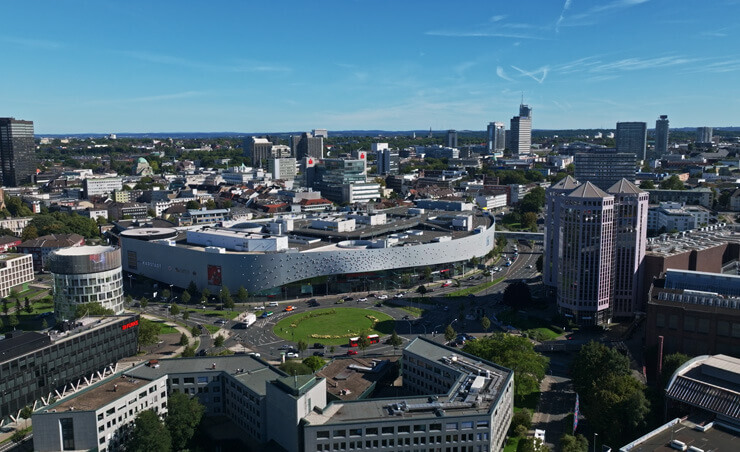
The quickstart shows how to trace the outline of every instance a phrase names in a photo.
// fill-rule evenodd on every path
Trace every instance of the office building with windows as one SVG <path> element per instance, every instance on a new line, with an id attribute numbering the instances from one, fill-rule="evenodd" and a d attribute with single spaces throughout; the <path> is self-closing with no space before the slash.
<path id="1" fill-rule="evenodd" d="M 291 145 L 290 145 L 292 156 L 299 160 L 305 157 L 309 157 L 317 159 L 321 159 L 324 157 L 323 148 L 324 148 L 322 136 L 315 136 L 311 133 L 304 133 L 299 136 L 292 136 L 290 141 Z"/>
<path id="2" fill-rule="evenodd" d="M 616 125 L 616 150 L 620 153 L 630 153 L 635 155 L 637 159 L 646 160 L 647 138 L 647 126 L 645 122 L 618 122 Z"/>
<path id="3" fill-rule="evenodd" d="M 489 153 L 499 152 L 504 150 L 506 146 L 506 135 L 505 124 L 501 122 L 492 122 L 488 124 L 487 131 L 487 148 Z"/>
<path id="4" fill-rule="evenodd" d="M 66 331 L 47 334 L 17 331 L 7 333 L 5 339 L 0 340 L 0 418 L 5 419 L 12 415 L 17 416 L 20 410 L 39 401 L 44 405 L 48 404 L 51 398 L 66 394 L 97 373 L 106 374 L 115 369 L 117 361 L 136 354 L 138 337 L 138 314 L 102 317 L 87 317 L 65 325 Z"/>
<path id="5" fill-rule="evenodd" d="M 696 131 L 696 142 L 699 144 L 711 144 L 713 137 L 713 127 L 699 127 Z"/>
<path id="6" fill-rule="evenodd" d="M 656 119 L 655 134 L 655 144 L 653 158 L 660 158 L 668 153 L 669 127 L 668 115 L 661 115 L 657 121 Z"/>
<path id="7" fill-rule="evenodd" d="M 446 140 L 446 146 L 452 148 L 457 148 L 458 146 L 458 134 L 456 130 L 452 129 L 447 131 Z"/>
<path id="8" fill-rule="evenodd" d="M 276 180 L 294 180 L 297 174 L 296 158 L 274 158 L 268 160 L 268 171 L 272 174 L 272 178 Z"/>
<path id="9" fill-rule="evenodd" d="M 10 253 L 0 254 L 0 297 L 7 297 L 13 288 L 23 287 L 27 288 L 27 283 L 34 281 L 34 275 L 33 258 L 30 254 Z M 17 290 L 18 293 L 24 290 Z"/>
<path id="10" fill-rule="evenodd" d="M 373 149 L 375 153 L 376 159 L 377 173 L 384 176 L 391 175 L 395 175 L 399 173 L 400 158 L 398 151 L 387 148 L 387 143 L 385 149 Z M 382 143 L 374 143 L 373 146 L 377 144 L 384 144 Z"/>
<path id="11" fill-rule="evenodd" d="M 621 152 L 612 148 L 594 148 L 587 152 L 576 153 L 574 159 L 575 173 L 575 177 L 578 181 L 585 182 L 587 181 L 592 183 L 603 190 L 607 190 L 622 179 L 626 179 L 631 182 L 635 182 L 636 166 L 635 153 Z"/>
<path id="12" fill-rule="evenodd" d="M 46 260 L 47 268 L 53 276 L 54 282 L 54 301 L 55 315 L 58 320 L 68 320 L 73 319 L 78 305 L 93 302 L 100 303 L 103 308 L 110 309 L 116 314 L 124 313 L 121 257 L 120 248 L 109 246 L 80 246 L 56 250 L 50 253 Z"/>
<path id="13" fill-rule="evenodd" d="M 568 177 L 547 189 L 546 195 L 545 251 L 543 264 L 544 283 L 557 292 L 558 307 L 561 313 L 579 323 L 588 325 L 608 323 L 612 317 L 632 316 L 640 308 L 641 284 L 643 280 L 648 200 L 648 195 L 624 178 L 604 192 L 590 182 L 580 183 L 572 178 Z"/>
<path id="14" fill-rule="evenodd" d="M 520 109 L 519 116 L 513 117 L 510 122 L 509 145 L 509 149 L 513 154 L 520 155 L 529 155 L 531 151 L 532 119 L 532 109 L 527 105 L 521 104 Z"/>
<path id="15" fill-rule="evenodd" d="M 0 166 L 2 170 L 2 186 L 15 187 L 25 184 L 33 183 L 36 175 L 38 165 L 35 153 L 36 148 L 34 140 L 34 126 L 33 121 L 20 120 L 10 117 L 0 118 Z"/>

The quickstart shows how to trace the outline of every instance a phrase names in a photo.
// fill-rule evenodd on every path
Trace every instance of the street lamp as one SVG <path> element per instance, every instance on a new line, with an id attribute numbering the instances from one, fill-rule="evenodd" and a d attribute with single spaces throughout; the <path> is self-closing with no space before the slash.
<path id="1" fill-rule="evenodd" d="M 598 435 L 598 433 L 594 432 L 593 438 L 594 436 L 593 443 L 593 452 L 596 452 L 596 438 Z"/>

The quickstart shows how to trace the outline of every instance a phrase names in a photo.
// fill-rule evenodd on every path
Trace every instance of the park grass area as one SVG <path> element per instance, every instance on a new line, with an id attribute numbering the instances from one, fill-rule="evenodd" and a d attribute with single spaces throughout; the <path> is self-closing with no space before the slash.
<path id="1" fill-rule="evenodd" d="M 213 334 L 220 330 L 220 327 L 213 325 L 208 324 L 204 324 L 203 327 L 207 330 L 208 330 L 210 334 Z"/>
<path id="2" fill-rule="evenodd" d="M 553 340 L 562 334 L 552 329 L 547 321 L 538 317 L 523 315 L 513 310 L 509 310 L 499 313 L 497 319 L 505 324 L 513 326 L 534 339 L 540 341 Z"/>
<path id="3" fill-rule="evenodd" d="M 515 436 L 517 437 L 513 437 L 507 438 L 506 444 L 504 450 L 504 452 L 516 452 L 521 437 Z"/>
<path id="4" fill-rule="evenodd" d="M 462 297 L 477 293 L 487 289 L 498 284 L 503 281 L 507 277 L 502 277 L 495 280 L 488 282 L 483 283 L 475 286 L 459 290 L 446 294 L 445 297 Z"/>
<path id="5" fill-rule="evenodd" d="M 240 313 L 240 311 L 232 310 L 205 310 L 201 309 L 187 308 L 188 312 L 193 313 L 197 313 L 206 317 L 210 317 L 227 318 L 231 320 L 237 317 Z"/>
<path id="6" fill-rule="evenodd" d="M 385 301 L 383 304 L 386 306 L 395 308 L 403 310 L 412 314 L 419 317 L 423 316 L 426 310 L 422 308 L 411 306 L 402 305 L 394 302 L 389 301 Z M 414 301 L 409 300 L 413 303 Z"/>
<path id="7" fill-rule="evenodd" d="M 173 326 L 165 323 L 161 321 L 152 321 L 159 327 L 159 331 L 156 333 L 161 335 L 168 334 L 176 333 L 179 331 Z"/>
<path id="8" fill-rule="evenodd" d="M 358 336 L 362 334 L 372 334 L 387 335 L 393 332 L 395 325 L 395 320 L 386 314 L 370 309 L 342 307 L 312 310 L 301 314 L 291 315 L 282 319 L 275 325 L 273 332 L 278 336 L 284 339 L 296 342 L 302 340 L 309 344 L 317 342 L 329 345 L 340 345 L 347 344 L 349 337 Z"/>

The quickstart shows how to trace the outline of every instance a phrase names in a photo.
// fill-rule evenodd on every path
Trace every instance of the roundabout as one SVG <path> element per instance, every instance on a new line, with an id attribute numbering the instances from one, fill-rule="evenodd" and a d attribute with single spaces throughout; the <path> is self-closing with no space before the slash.
<path id="1" fill-rule="evenodd" d="M 320 343 L 327 345 L 342 345 L 347 344 L 350 337 L 375 334 L 382 336 L 391 334 L 395 327 L 395 320 L 390 316 L 381 312 L 369 309 L 344 307 L 317 309 L 289 316 L 280 320 L 272 330 L 275 335 L 286 340 L 297 342 L 303 339 L 307 344 Z"/>

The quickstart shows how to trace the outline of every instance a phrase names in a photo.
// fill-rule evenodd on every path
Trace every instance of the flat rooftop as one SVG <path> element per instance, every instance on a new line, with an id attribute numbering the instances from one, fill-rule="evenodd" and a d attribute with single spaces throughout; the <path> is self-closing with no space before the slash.
<path id="1" fill-rule="evenodd" d="M 59 404 L 50 406 L 46 410 L 55 410 L 58 412 L 74 410 L 75 411 L 94 411 L 109 404 L 115 400 L 139 389 L 149 383 L 149 380 L 134 378 L 121 374 L 119 377 L 111 378 L 82 391 L 76 395 L 62 400 Z"/>
<path id="2" fill-rule="evenodd" d="M 740 434 L 733 430 L 725 428 L 715 423 L 712 427 L 703 432 L 696 428 L 698 424 L 688 420 L 675 419 L 632 443 L 619 449 L 622 452 L 676 452 L 669 444 L 672 439 L 681 441 L 688 446 L 694 446 L 706 451 L 735 451 L 740 450 Z"/>
<path id="3" fill-rule="evenodd" d="M 646 255 L 661 256 L 671 256 L 695 250 L 702 250 L 720 246 L 726 243 L 733 243 L 740 244 L 740 233 L 728 227 L 721 227 L 713 226 L 709 228 L 704 228 L 670 234 L 663 234 L 658 237 L 648 239 L 648 243 L 646 249 Z"/>
<path id="4" fill-rule="evenodd" d="M 197 357 L 158 360 L 158 367 L 141 365 L 128 371 L 127 375 L 134 377 L 152 380 L 164 375 L 173 374 L 204 373 L 209 372 L 225 372 L 235 377 L 256 393 L 262 395 L 266 394 L 265 383 L 286 375 L 282 372 L 256 357 L 249 355 L 232 355 L 228 356 Z"/>
<path id="5" fill-rule="evenodd" d="M 399 355 L 368 358 L 356 356 L 351 358 L 335 359 L 315 374 L 326 379 L 327 392 L 342 400 L 356 400 L 375 383 L 381 380 L 391 368 L 393 364 L 399 360 Z"/>
<path id="6" fill-rule="evenodd" d="M 6 262 L 15 259 L 27 256 L 27 254 L 19 253 L 4 253 L 0 254 L 0 262 Z"/>
<path id="7" fill-rule="evenodd" d="M 497 403 L 512 372 L 508 369 L 420 337 L 413 340 L 404 350 L 404 355 L 409 353 L 433 361 L 460 375 L 445 394 L 431 394 L 419 396 L 332 402 L 321 412 L 311 412 L 304 419 L 313 425 L 362 422 L 397 418 L 400 414 L 405 419 L 443 419 L 447 416 L 482 415 L 489 412 L 493 404 Z M 477 386 L 479 393 L 472 390 L 473 386 Z"/>

